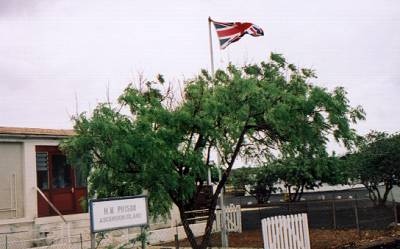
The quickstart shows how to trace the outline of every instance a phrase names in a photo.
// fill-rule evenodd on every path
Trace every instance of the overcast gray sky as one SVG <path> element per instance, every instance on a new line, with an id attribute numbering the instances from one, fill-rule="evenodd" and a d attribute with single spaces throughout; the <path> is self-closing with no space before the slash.
<path id="1" fill-rule="evenodd" d="M 165 74 L 167 80 L 176 81 L 192 77 L 202 68 L 209 68 L 208 15 L 219 21 L 250 21 L 264 29 L 265 36 L 257 38 L 247 36 L 220 52 L 213 30 L 216 67 L 223 67 L 230 61 L 238 65 L 265 60 L 271 51 L 283 53 L 291 63 L 315 69 L 319 77 L 315 82 L 330 89 L 338 85 L 345 86 L 353 105 L 362 105 L 367 113 L 367 120 L 357 126 L 359 133 L 366 133 L 369 129 L 385 130 L 391 132 L 400 131 L 400 0 L 340 0 L 274 1 L 270 0 L 254 1 L 199 1 L 122 1 L 97 0 L 93 1 L 43 1 L 25 0 L 14 1 L 0 0 L 0 126 L 59 128 L 71 128 L 70 114 L 75 113 L 75 95 L 77 96 L 79 111 L 87 111 L 105 98 L 108 84 L 112 99 L 118 96 L 126 85 L 135 79 L 139 71 L 149 78 L 159 73 Z"/>

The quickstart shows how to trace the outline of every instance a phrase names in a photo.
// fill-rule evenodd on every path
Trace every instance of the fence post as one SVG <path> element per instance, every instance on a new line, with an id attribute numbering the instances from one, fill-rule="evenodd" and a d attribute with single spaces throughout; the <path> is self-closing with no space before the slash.
<path id="1" fill-rule="evenodd" d="M 361 237 L 361 233 L 359 223 L 358 209 L 357 194 L 355 195 L 354 208 L 356 223 L 356 225 L 359 237 L 360 239 Z"/>
<path id="2" fill-rule="evenodd" d="M 146 232 L 143 226 L 141 228 L 141 235 L 143 238 L 141 239 L 142 249 L 146 249 L 146 239 L 145 232 Z"/>
<path id="3" fill-rule="evenodd" d="M 70 247 L 71 244 L 71 240 L 70 227 L 70 223 L 67 223 L 67 242 Z"/>
<path id="4" fill-rule="evenodd" d="M 237 220 L 239 228 L 239 233 L 242 233 L 242 225 L 241 210 L 241 206 L 236 206 L 237 210 L 236 209 Z"/>
<path id="5" fill-rule="evenodd" d="M 65 229 L 64 224 L 61 224 L 60 227 L 59 236 L 63 243 L 67 242 L 65 240 L 65 231 L 64 231 Z"/>
<path id="6" fill-rule="evenodd" d="M 8 237 L 6 233 L 5 238 L 5 249 L 8 249 Z"/>
<path id="7" fill-rule="evenodd" d="M 260 207 L 258 207 L 258 212 L 259 220 L 262 221 Z M 259 241 L 260 237 L 258 235 L 257 237 L 257 242 L 259 245 Z"/>
<path id="8" fill-rule="evenodd" d="M 96 242 L 95 233 L 91 232 L 90 234 L 91 242 L 91 249 L 95 249 L 96 247 Z"/>
<path id="9" fill-rule="evenodd" d="M 305 203 L 306 207 L 306 211 L 307 215 L 309 215 L 308 202 L 308 201 L 307 199 Z"/>
<path id="10" fill-rule="evenodd" d="M 82 233 L 80 233 L 80 241 L 81 249 L 83 249 L 83 244 Z"/>
<path id="11" fill-rule="evenodd" d="M 175 248 L 178 249 L 179 249 L 179 241 L 178 234 L 175 234 L 174 238 L 175 240 Z"/>
<path id="12" fill-rule="evenodd" d="M 333 227 L 335 231 L 337 229 L 336 216 L 336 211 L 335 200 L 333 197 L 332 202 L 332 209 L 333 223 Z"/>
<path id="13" fill-rule="evenodd" d="M 390 195 L 391 193 L 392 202 L 393 206 L 394 216 L 395 225 L 397 226 L 398 222 L 397 204 L 395 201 L 393 193 L 393 190 L 391 190 Z"/>
<path id="14" fill-rule="evenodd" d="M 176 219 L 175 224 L 176 222 L 175 227 L 176 231 L 175 238 L 175 245 L 176 249 L 179 249 L 179 236 L 178 227 L 178 223 Z"/>

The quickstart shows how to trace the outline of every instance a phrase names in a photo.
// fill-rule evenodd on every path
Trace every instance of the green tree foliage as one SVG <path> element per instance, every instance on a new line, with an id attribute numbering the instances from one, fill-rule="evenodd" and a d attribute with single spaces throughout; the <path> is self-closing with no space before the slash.
<path id="1" fill-rule="evenodd" d="M 252 194 L 256 197 L 258 203 L 267 203 L 272 193 L 274 193 L 278 190 L 275 185 L 278 181 L 278 175 L 275 168 L 267 166 L 263 166 L 263 167 L 258 168 L 257 173 L 255 177 L 255 183 L 252 187 L 251 190 Z"/>
<path id="2" fill-rule="evenodd" d="M 349 167 L 349 171 L 351 178 L 355 181 L 361 182 L 368 190 L 370 199 L 377 205 L 383 206 L 386 202 L 389 194 L 394 185 L 400 185 L 400 134 L 390 134 L 383 132 L 372 131 L 364 137 L 363 141 L 359 145 L 357 151 L 351 154 L 346 155 L 344 159 L 347 163 Z M 384 185 L 380 190 L 380 186 Z"/>
<path id="3" fill-rule="evenodd" d="M 348 176 L 345 172 L 344 163 L 335 156 L 329 156 L 326 154 L 322 156 L 310 155 L 308 157 L 303 154 L 293 157 L 276 159 L 266 164 L 251 168 L 242 168 L 234 170 L 232 174 L 232 183 L 235 188 L 243 190 L 246 185 L 250 187 L 249 194 L 254 196 L 260 204 L 267 203 L 271 195 L 279 189 L 276 186 L 277 183 L 282 183 L 288 196 L 288 200 L 292 202 L 300 200 L 305 189 L 314 189 L 319 187 L 324 183 L 335 185 L 338 184 L 344 184 L 348 182 Z"/>
<path id="4" fill-rule="evenodd" d="M 242 168 L 233 169 L 231 175 L 231 176 L 227 184 L 229 184 L 234 187 L 233 188 L 235 192 L 238 192 L 244 194 L 246 191 L 248 195 L 249 194 L 250 194 L 246 186 L 255 184 L 254 183 L 254 179 L 256 174 L 257 168 L 251 167 L 240 167 Z"/>
<path id="5" fill-rule="evenodd" d="M 267 203 L 272 193 L 276 192 L 277 188 L 275 186 L 276 183 L 278 183 L 278 176 L 274 167 L 268 166 L 259 166 L 255 167 L 246 167 L 235 169 L 232 173 L 232 184 L 236 191 L 240 191 L 246 192 L 250 195 L 255 197 L 258 203 L 261 204 Z"/>
<path id="6" fill-rule="evenodd" d="M 343 165 L 336 156 L 320 155 L 301 154 L 297 156 L 275 161 L 273 166 L 275 173 L 283 184 L 288 194 L 289 201 L 299 201 L 301 198 L 305 189 L 314 189 L 319 187 L 324 183 L 335 185 L 338 184 L 343 184 L 347 182 L 346 174 L 343 173 Z"/>
<path id="7" fill-rule="evenodd" d="M 226 70 L 218 70 L 213 77 L 203 70 L 197 77 L 185 83 L 181 100 L 172 101 L 171 91 L 164 90 L 164 80 L 160 75 L 157 82 L 148 82 L 138 87 L 132 85 L 128 86 L 120 97 L 118 105 L 99 104 L 91 115 L 84 113 L 74 118 L 76 135 L 65 142 L 63 147 L 74 164 L 85 169 L 89 174 L 89 195 L 98 197 L 140 194 L 144 188 L 149 192 L 150 211 L 154 215 L 166 214 L 172 202 L 178 207 L 184 229 L 193 248 L 204 248 L 208 247 L 218 197 L 229 176 L 238 157 L 264 160 L 270 157 L 272 150 L 295 154 L 305 144 L 324 151 L 330 134 L 347 146 L 351 145 L 355 134 L 349 125 L 364 117 L 362 110 L 350 106 L 343 88 L 337 88 L 331 92 L 324 88 L 312 85 L 310 81 L 315 77 L 314 72 L 308 69 L 298 69 L 292 65 L 288 65 L 285 59 L 279 54 L 271 54 L 271 61 L 239 67 L 230 64 Z M 208 167 L 220 167 L 223 171 L 209 204 L 207 223 L 202 241 L 197 242 L 190 227 L 186 211 L 192 209 L 196 204 L 197 197 L 206 179 Z M 215 166 L 210 159 L 210 152 L 218 152 L 222 162 Z"/>

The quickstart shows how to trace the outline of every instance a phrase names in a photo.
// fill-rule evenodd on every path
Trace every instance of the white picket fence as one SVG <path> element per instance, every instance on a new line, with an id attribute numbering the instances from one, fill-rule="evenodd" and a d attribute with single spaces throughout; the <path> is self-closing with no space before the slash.
<path id="1" fill-rule="evenodd" d="M 227 226 L 227 230 L 230 232 L 237 232 L 241 233 L 242 231 L 241 210 L 241 209 L 240 205 L 236 205 L 230 204 L 230 205 L 225 207 L 225 213 Z M 222 216 L 222 212 L 223 211 L 219 210 L 216 213 L 216 219 L 214 224 L 213 231 L 217 232 L 221 231 Z"/>
<path id="2" fill-rule="evenodd" d="M 265 249 L 310 249 L 310 244 L 308 224 L 307 214 L 303 213 L 305 214 L 300 214 L 284 216 L 278 216 L 262 219 L 262 227 L 264 246 Z"/>

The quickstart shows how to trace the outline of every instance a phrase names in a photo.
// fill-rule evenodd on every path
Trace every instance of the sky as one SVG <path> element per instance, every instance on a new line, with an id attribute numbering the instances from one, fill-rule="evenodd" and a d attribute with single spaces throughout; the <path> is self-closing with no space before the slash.
<path id="1" fill-rule="evenodd" d="M 167 81 L 177 84 L 196 75 L 202 68 L 210 69 L 208 25 L 207 19 L 210 15 L 215 20 L 224 22 L 245 21 L 255 23 L 264 30 L 265 36 L 255 38 L 248 35 L 221 51 L 213 29 L 213 43 L 216 67 L 223 68 L 230 62 L 239 65 L 267 60 L 270 52 L 282 53 L 288 61 L 300 67 L 314 68 L 318 76 L 314 83 L 332 90 L 336 86 L 343 86 L 347 91 L 352 106 L 361 105 L 367 113 L 367 119 L 354 126 L 361 135 L 373 130 L 392 132 L 400 131 L 400 0 L 336 0 L 274 1 L 270 0 L 254 1 L 217 0 L 170 1 L 97 0 L 93 1 L 61 0 L 0 0 L 0 126 L 52 128 L 72 128 L 71 115 L 77 112 L 90 111 L 98 102 L 105 101 L 108 92 L 111 100 L 115 100 L 129 82 L 135 82 L 140 74 L 151 80 L 159 73 L 163 74 Z"/>

